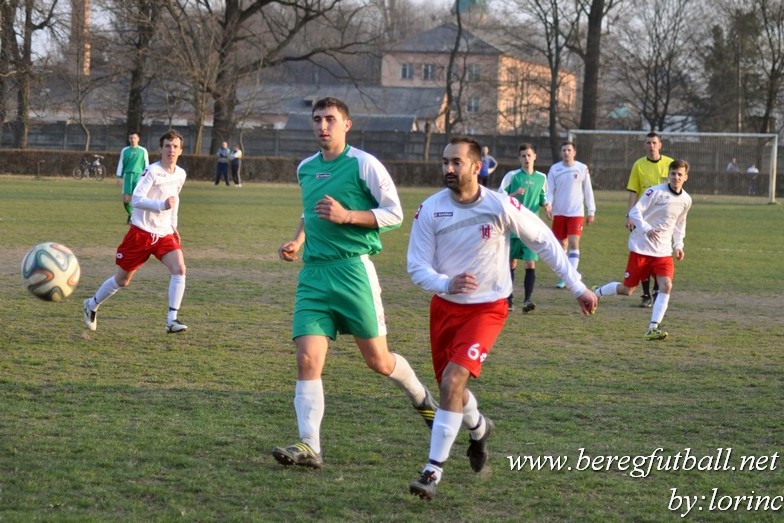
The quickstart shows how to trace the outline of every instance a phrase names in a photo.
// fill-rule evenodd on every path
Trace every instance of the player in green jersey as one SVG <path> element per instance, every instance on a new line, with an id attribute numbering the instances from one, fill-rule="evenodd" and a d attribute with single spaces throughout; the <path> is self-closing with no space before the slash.
<path id="1" fill-rule="evenodd" d="M 378 279 L 370 256 L 381 250 L 380 233 L 400 226 L 404 217 L 395 186 L 388 172 L 376 158 L 346 144 L 346 136 L 351 126 L 348 106 L 336 98 L 324 98 L 313 104 L 312 127 L 321 150 L 300 163 L 297 172 L 303 204 L 303 213 L 292 239 L 280 245 L 278 253 L 281 260 L 294 261 L 303 245 L 303 267 L 299 274 L 295 300 L 292 336 L 297 348 L 298 373 L 294 402 L 300 441 L 287 447 L 275 447 L 271 453 L 280 464 L 322 468 L 320 426 L 324 412 L 324 393 L 321 377 L 330 340 L 335 340 L 339 332 L 352 335 L 368 367 L 389 378 L 406 393 L 414 407 L 431 428 L 437 405 L 427 388 L 420 381 L 404 357 L 388 351 L 385 320 Z"/>
<path id="2" fill-rule="evenodd" d="M 132 195 L 142 173 L 149 165 L 149 160 L 148 151 L 143 147 L 139 145 L 140 137 L 137 132 L 131 132 L 128 139 L 129 145 L 122 149 L 117 167 L 116 176 L 123 186 L 122 193 L 122 202 L 128 216 L 126 221 L 130 223 L 131 216 L 133 209 L 131 202 Z"/>
<path id="3" fill-rule="evenodd" d="M 524 143 L 518 146 L 518 158 L 521 165 L 521 169 L 508 172 L 503 178 L 499 188 L 499 192 L 504 192 L 516 198 L 522 205 L 536 214 L 538 214 L 540 206 L 544 207 L 546 211 L 550 211 L 550 205 L 546 203 L 545 198 L 547 187 L 547 178 L 545 174 L 535 170 L 534 163 L 537 157 L 535 146 L 529 143 Z M 538 255 L 530 249 L 516 236 L 512 234 L 510 248 L 510 268 L 513 284 L 518 259 L 523 259 L 525 268 L 523 312 L 527 314 L 535 309 L 535 305 L 531 300 L 536 278 L 535 268 Z M 512 293 L 507 299 L 510 310 L 514 310 Z"/>

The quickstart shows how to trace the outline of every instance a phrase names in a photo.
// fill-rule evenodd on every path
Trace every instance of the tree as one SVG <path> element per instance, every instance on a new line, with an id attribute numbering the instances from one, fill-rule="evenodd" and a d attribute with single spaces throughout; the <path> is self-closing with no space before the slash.
<path id="1" fill-rule="evenodd" d="M 640 5 L 636 17 L 618 31 L 618 48 L 612 58 L 614 76 L 626 87 L 626 93 L 619 93 L 626 103 L 636 108 L 651 130 L 664 130 L 674 114 L 686 116 L 685 122 L 697 112 L 688 104 L 694 83 L 689 80 L 698 69 L 696 51 L 699 47 L 698 33 L 692 30 L 691 20 L 700 19 L 695 0 L 653 0 Z"/>
<path id="2" fill-rule="evenodd" d="M 623 2 L 623 0 L 578 0 L 577 27 L 574 33 L 575 38 L 569 44 L 569 49 L 582 59 L 584 66 L 582 106 L 579 125 L 580 129 L 596 129 L 602 49 L 601 43 L 604 20 L 613 9 Z M 583 16 L 585 16 L 587 23 L 585 46 L 578 40 L 581 35 L 580 23 Z"/>
<path id="3" fill-rule="evenodd" d="M 15 146 L 19 148 L 26 148 L 30 123 L 29 119 L 30 105 L 30 91 L 36 75 L 33 65 L 33 36 L 38 31 L 53 29 L 56 19 L 55 15 L 58 0 L 51 0 L 50 4 L 37 4 L 35 0 L 4 0 L 2 3 L 3 45 L 8 45 L 7 49 L 13 69 L 17 102 L 17 109 L 15 125 Z"/>
<path id="4" fill-rule="evenodd" d="M 320 55 L 339 56 L 343 53 L 357 52 L 378 38 L 373 32 L 374 26 L 370 21 L 361 19 L 365 5 L 343 6 L 339 0 L 255 0 L 251 2 L 236 0 L 225 0 L 221 9 L 210 0 L 198 0 L 201 6 L 218 17 L 221 31 L 217 43 L 219 66 L 216 78 L 217 89 L 213 90 L 213 130 L 210 151 L 214 153 L 221 141 L 228 141 L 234 132 L 236 124 L 235 113 L 238 103 L 237 94 L 241 79 L 259 70 L 289 61 L 304 61 Z"/>
<path id="5" fill-rule="evenodd" d="M 761 107 L 762 113 L 756 132 L 770 132 L 774 131 L 775 111 L 780 104 L 784 88 L 784 3 L 780 0 L 753 0 L 751 7 L 757 13 L 761 27 L 761 35 L 757 43 L 756 49 L 758 70 L 761 81 Z"/>

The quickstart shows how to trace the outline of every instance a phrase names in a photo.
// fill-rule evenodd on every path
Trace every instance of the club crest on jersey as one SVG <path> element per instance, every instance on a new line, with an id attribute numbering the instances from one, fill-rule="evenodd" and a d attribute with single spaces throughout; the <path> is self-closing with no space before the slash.
<path id="1" fill-rule="evenodd" d="M 315 176 L 316 179 L 327 179 L 331 177 L 331 173 L 316 173 Z"/>
<path id="2" fill-rule="evenodd" d="M 485 224 L 480 226 L 481 235 L 482 239 L 486 240 L 491 238 L 491 234 L 492 228 L 490 225 Z"/>

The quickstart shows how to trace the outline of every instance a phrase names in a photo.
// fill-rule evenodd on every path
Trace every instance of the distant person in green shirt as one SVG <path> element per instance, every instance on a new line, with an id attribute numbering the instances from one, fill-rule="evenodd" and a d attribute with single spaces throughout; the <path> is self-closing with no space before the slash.
<path id="1" fill-rule="evenodd" d="M 121 151 L 116 173 L 117 181 L 122 183 L 123 187 L 122 192 L 122 202 L 127 214 L 127 222 L 129 224 L 133 210 L 131 203 L 132 194 L 138 183 L 141 174 L 149 165 L 149 160 L 148 151 L 143 147 L 139 145 L 140 137 L 137 132 L 132 132 L 129 136 L 128 141 L 130 145 L 124 147 Z"/>
<path id="2" fill-rule="evenodd" d="M 302 248 L 302 268 L 299 273 L 294 304 L 292 336 L 297 349 L 297 375 L 294 404 L 300 440 L 286 447 L 275 447 L 272 452 L 274 458 L 284 466 L 294 465 L 322 469 L 320 427 L 325 410 L 325 401 L 322 374 L 330 342 L 340 333 L 352 336 L 368 367 L 377 373 L 387 377 L 407 395 L 414 408 L 431 429 L 437 404 L 405 358 L 388 350 L 386 322 L 378 276 L 370 257 L 381 250 L 380 232 L 400 227 L 403 219 L 402 207 L 392 178 L 381 162 L 371 155 L 347 144 L 347 134 L 352 124 L 346 104 L 335 98 L 323 98 L 313 104 L 311 125 L 320 150 L 300 163 L 296 173 L 304 209 L 292 238 L 279 246 L 278 253 L 281 260 L 293 262 Z"/>
<path id="3" fill-rule="evenodd" d="M 538 215 L 540 206 L 544 206 L 546 211 L 550 211 L 550 207 L 545 200 L 547 185 L 547 178 L 545 174 L 535 170 L 534 163 L 537 157 L 535 146 L 529 143 L 524 143 L 518 146 L 518 158 L 521 165 L 521 169 L 508 172 L 501 181 L 499 192 L 504 192 L 515 198 L 524 207 Z M 528 313 L 534 310 L 536 306 L 531 300 L 536 278 L 535 267 L 538 256 L 517 237 L 512 234 L 510 246 L 510 269 L 513 284 L 518 259 L 523 259 L 525 268 L 523 313 Z M 511 293 L 507 299 L 510 311 L 514 310 L 513 296 Z"/>

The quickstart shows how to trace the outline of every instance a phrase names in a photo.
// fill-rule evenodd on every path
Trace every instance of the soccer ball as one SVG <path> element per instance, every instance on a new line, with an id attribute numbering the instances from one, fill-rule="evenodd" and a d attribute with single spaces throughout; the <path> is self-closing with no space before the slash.
<path id="1" fill-rule="evenodd" d="M 22 261 L 21 270 L 27 289 L 35 296 L 47 301 L 60 302 L 69 296 L 77 286 L 80 278 L 80 267 L 77 259 L 71 250 L 60 244 L 53 242 L 44 242 L 35 246 L 27 252 Z"/>

